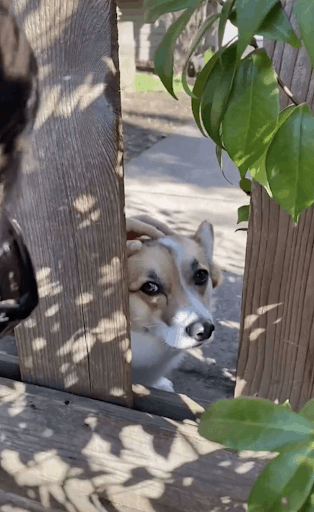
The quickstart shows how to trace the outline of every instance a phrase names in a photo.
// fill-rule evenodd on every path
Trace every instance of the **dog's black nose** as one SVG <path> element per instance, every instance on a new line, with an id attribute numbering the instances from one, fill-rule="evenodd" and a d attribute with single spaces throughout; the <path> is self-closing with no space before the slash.
<path id="1" fill-rule="evenodd" d="M 209 339 L 211 335 L 215 329 L 215 327 L 212 323 L 206 322 L 201 322 L 198 321 L 191 323 L 186 329 L 187 334 L 194 339 L 199 342 L 202 341 Z"/>

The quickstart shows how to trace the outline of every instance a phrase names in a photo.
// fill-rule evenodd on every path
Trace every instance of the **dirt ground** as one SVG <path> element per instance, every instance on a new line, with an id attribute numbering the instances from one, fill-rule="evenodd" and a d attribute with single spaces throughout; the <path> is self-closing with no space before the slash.
<path id="1" fill-rule="evenodd" d="M 125 162 L 137 156 L 160 140 L 166 137 L 186 123 L 193 121 L 193 116 L 191 112 L 191 102 L 189 97 L 184 93 L 178 93 L 179 101 L 175 100 L 165 91 L 131 92 L 127 91 L 122 91 L 121 97 L 124 141 L 124 158 Z"/>

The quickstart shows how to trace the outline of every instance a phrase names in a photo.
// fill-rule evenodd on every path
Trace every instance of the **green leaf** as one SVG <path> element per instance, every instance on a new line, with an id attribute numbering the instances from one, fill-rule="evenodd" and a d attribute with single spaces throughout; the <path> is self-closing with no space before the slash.
<path id="1" fill-rule="evenodd" d="M 280 205 L 285 210 L 289 213 L 295 223 L 298 220 L 300 213 L 309 207 L 314 203 L 314 174 L 313 170 L 314 154 L 314 118 L 307 104 L 301 104 L 295 108 L 291 114 L 284 122 L 276 133 L 267 153 L 266 160 L 266 169 L 269 185 L 274 198 Z"/>
<path id="2" fill-rule="evenodd" d="M 289 399 L 288 399 L 280 405 L 283 405 L 281 406 L 288 408 L 289 410 L 293 410 L 291 408 L 291 405 Z"/>
<path id="3" fill-rule="evenodd" d="M 271 143 L 271 139 L 265 151 L 258 160 L 251 165 L 249 169 L 251 175 L 253 179 L 263 186 L 270 197 L 272 197 L 272 194 L 269 185 L 266 170 L 266 157 L 268 149 Z M 295 105 L 290 105 L 279 113 L 278 122 L 275 130 L 272 137 L 274 136 L 276 132 L 288 116 L 292 113 L 295 108 Z"/>
<path id="4" fill-rule="evenodd" d="M 264 50 L 256 50 L 242 60 L 240 65 L 236 72 L 231 93 L 229 97 L 229 103 L 222 122 L 222 137 L 224 145 L 230 157 L 238 167 L 242 178 L 251 166 L 265 151 L 268 146 L 276 127 L 279 110 L 278 88 L 275 74 L 272 67 L 271 61 Z"/>
<path id="5" fill-rule="evenodd" d="M 235 9 L 230 13 L 229 17 L 229 21 L 236 27 L 237 27 L 237 16 L 236 9 Z"/>
<path id="6" fill-rule="evenodd" d="M 295 33 L 289 21 L 280 1 L 278 1 L 271 9 L 266 16 L 257 30 L 255 35 L 259 35 L 270 39 L 287 43 L 297 48 L 301 47 L 301 42 Z M 236 10 L 235 9 L 230 13 L 229 18 L 230 22 L 236 27 L 238 27 Z"/>
<path id="7" fill-rule="evenodd" d="M 225 27 L 235 2 L 235 0 L 226 0 L 223 5 L 220 15 L 220 18 L 218 30 L 218 38 L 219 50 L 221 50 L 223 38 L 225 30 Z"/>
<path id="8" fill-rule="evenodd" d="M 188 85 L 186 76 L 188 64 L 191 57 L 197 47 L 204 36 L 204 35 L 213 24 L 219 17 L 219 14 L 213 14 L 205 20 L 205 21 L 198 31 L 191 44 L 188 56 L 186 60 L 182 74 L 182 85 L 186 93 L 192 97 L 196 98 L 193 93 L 190 89 Z"/>
<path id="9" fill-rule="evenodd" d="M 193 95 L 191 103 L 192 110 L 195 121 L 201 132 L 205 137 L 206 135 L 201 124 L 200 111 L 201 97 L 206 83 L 209 75 L 219 57 L 219 52 L 216 52 L 212 57 L 206 64 L 202 70 L 197 77 L 194 86 L 193 91 Z"/>
<path id="10" fill-rule="evenodd" d="M 215 149 L 216 155 L 216 156 L 220 169 L 223 170 L 222 163 L 222 148 L 220 146 L 216 145 L 216 151 Z"/>
<path id="11" fill-rule="evenodd" d="M 273 451 L 278 451 L 287 444 L 312 439 L 314 442 L 313 424 L 306 419 L 282 406 L 268 400 L 253 398 L 241 398 L 236 399 L 220 400 L 208 408 L 202 415 L 199 426 L 199 433 L 211 441 L 222 444 L 234 450 Z"/>
<path id="12" fill-rule="evenodd" d="M 312 68 L 314 65 L 314 33 L 313 29 L 314 11 L 314 5 L 312 0 L 298 0 L 294 7 L 294 12 L 296 20 L 298 24 L 305 47 L 311 58 Z"/>
<path id="13" fill-rule="evenodd" d="M 300 510 L 300 512 L 314 512 L 314 490 L 312 487 L 312 491 L 311 493 L 304 504 Z"/>
<path id="14" fill-rule="evenodd" d="M 314 422 L 314 399 L 311 399 L 311 400 L 307 402 L 299 412 L 299 414 L 309 420 Z"/>
<path id="15" fill-rule="evenodd" d="M 259 476 L 250 493 L 248 499 L 248 512 L 257 512 L 263 510 L 271 512 L 279 511 L 294 512 L 298 510 L 304 503 L 312 488 L 314 481 L 314 443 L 313 438 L 309 441 L 304 441 L 299 443 L 295 443 L 284 448 L 278 456 L 268 464 Z"/>
<path id="16" fill-rule="evenodd" d="M 238 208 L 238 217 L 237 224 L 240 224 L 238 223 L 249 221 L 250 209 L 250 205 L 244 205 Z"/>
<path id="17" fill-rule="evenodd" d="M 271 192 L 269 188 L 266 171 L 266 160 L 267 148 L 265 152 L 261 155 L 261 157 L 257 160 L 250 166 L 249 171 L 253 179 L 261 185 L 266 189 L 268 194 L 271 196 Z"/>
<path id="18" fill-rule="evenodd" d="M 238 59 L 240 59 L 243 52 L 254 36 L 268 13 L 277 2 L 279 0 L 237 0 L 236 4 L 237 16 L 237 22 L 239 31 L 238 50 Z"/>
<path id="19" fill-rule="evenodd" d="M 153 23 L 162 15 L 169 12 L 173 12 L 185 9 L 192 7 L 197 7 L 204 0 L 144 0 L 143 6 L 145 14 L 144 17 L 144 23 Z"/>
<path id="20" fill-rule="evenodd" d="M 203 124 L 206 131 L 216 144 L 222 147 L 222 143 L 220 134 L 221 124 L 224 115 L 228 104 L 228 100 L 232 86 L 233 81 L 235 74 L 236 55 L 237 47 L 235 43 L 221 52 L 220 57 L 215 64 L 208 78 L 202 94 L 201 103 L 201 115 Z"/>
<path id="21" fill-rule="evenodd" d="M 173 59 L 174 49 L 176 41 L 186 26 L 196 7 L 191 7 L 182 13 L 178 19 L 171 25 L 158 46 L 155 52 L 154 59 L 155 68 L 154 71 L 159 77 L 167 90 L 175 99 L 177 99 L 173 87 Z"/>
<path id="22" fill-rule="evenodd" d="M 281 2 L 277 1 L 276 5 L 271 9 L 258 29 L 256 34 L 270 39 L 287 43 L 297 48 L 301 47 L 301 42 L 295 33 L 284 10 L 282 8 Z"/>
<path id="23" fill-rule="evenodd" d="M 242 177 L 239 183 L 240 188 L 248 195 L 250 195 L 252 182 L 251 181 L 251 180 L 245 177 Z"/>

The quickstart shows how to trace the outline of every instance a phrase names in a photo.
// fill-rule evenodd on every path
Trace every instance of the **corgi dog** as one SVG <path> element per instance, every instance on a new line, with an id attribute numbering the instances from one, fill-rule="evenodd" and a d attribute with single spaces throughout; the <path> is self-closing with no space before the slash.
<path id="1" fill-rule="evenodd" d="M 132 358 L 132 382 L 169 391 L 174 391 L 172 383 L 168 377 L 172 370 L 179 366 L 187 349 L 198 346 L 209 341 L 215 328 L 210 308 L 212 290 L 221 282 L 221 271 L 213 261 L 213 251 L 214 237 L 212 225 L 206 221 L 202 222 L 194 235 L 190 238 L 177 235 L 164 224 L 145 216 L 138 216 L 134 218 L 158 229 L 164 235 L 157 239 L 142 239 L 141 249 L 128 257 L 128 273 Z"/>

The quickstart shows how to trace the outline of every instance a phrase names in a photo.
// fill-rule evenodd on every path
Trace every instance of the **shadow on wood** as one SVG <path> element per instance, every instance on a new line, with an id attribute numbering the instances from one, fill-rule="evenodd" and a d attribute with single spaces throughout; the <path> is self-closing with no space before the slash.
<path id="1" fill-rule="evenodd" d="M 233 511 L 246 510 L 244 505 L 250 487 L 264 464 L 255 453 L 254 459 L 247 453 L 236 455 L 200 437 L 197 432 L 197 425 L 190 421 L 181 423 L 106 403 L 46 388 L 0 379 L 1 465 L 0 480 L 0 503 L 15 504 L 27 510 L 65 510 L 73 512 L 95 512 L 103 510 L 115 512 L 131 511 L 154 512 L 184 512 Z"/>
<path id="2" fill-rule="evenodd" d="M 130 405 L 132 401 L 130 368 L 131 356 L 129 337 L 125 244 L 124 193 L 121 145 L 119 79 L 115 3 L 111 1 L 55 0 L 14 0 L 15 11 L 35 52 L 39 67 L 41 102 L 33 135 L 33 145 L 35 160 L 24 167 L 24 178 L 19 217 L 36 267 L 40 298 L 40 304 L 35 313 L 16 333 L 22 380 L 84 395 Z"/>
<path id="3" fill-rule="evenodd" d="M 314 208 L 312 207 L 302 214 L 297 225 L 293 225 L 291 218 L 272 201 L 258 184 L 254 183 L 252 188 L 251 207 L 251 219 L 249 225 L 245 269 L 239 355 L 235 396 L 246 395 L 256 395 L 281 402 L 289 399 L 293 410 L 299 410 L 314 394 L 314 266 Z M 307 102 L 313 110 L 314 76 L 305 48 L 296 49 L 286 44 L 266 40 L 264 45 L 273 62 L 276 71 L 299 102 Z M 285 9 L 293 27 L 297 31 L 297 25 L 292 12 L 295 1 L 287 2 Z M 289 102 L 286 95 L 281 92 L 280 100 L 281 108 L 285 108 Z"/>

